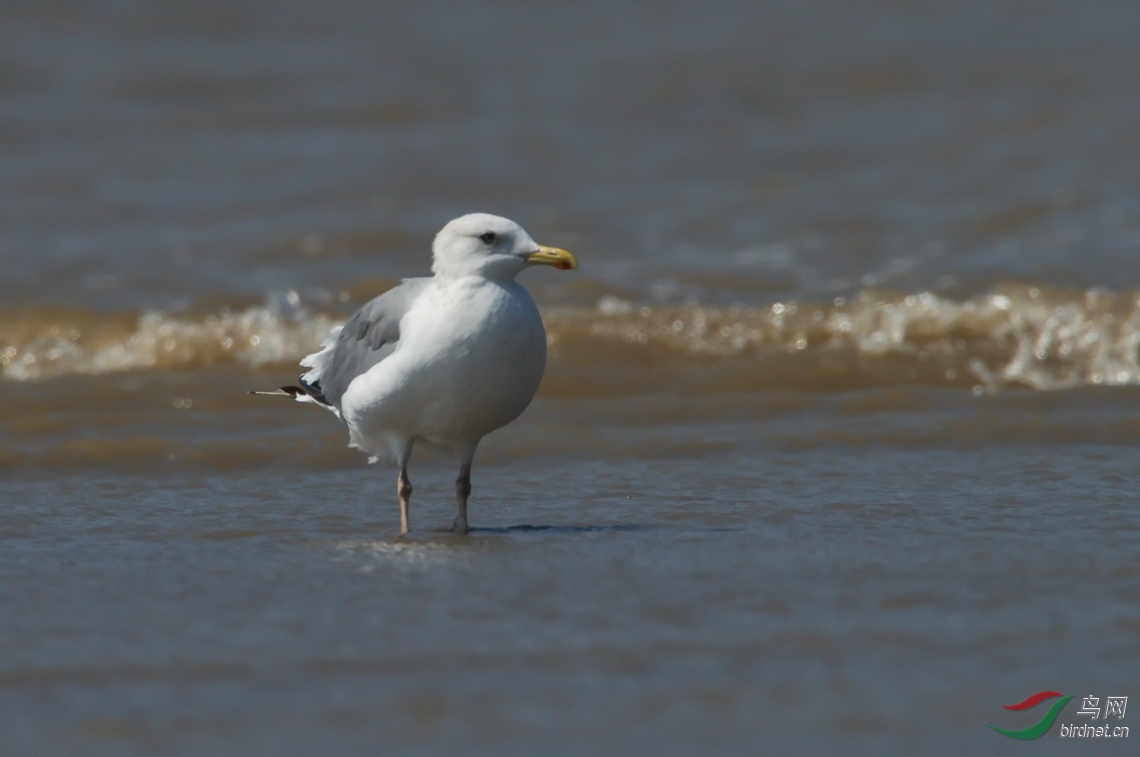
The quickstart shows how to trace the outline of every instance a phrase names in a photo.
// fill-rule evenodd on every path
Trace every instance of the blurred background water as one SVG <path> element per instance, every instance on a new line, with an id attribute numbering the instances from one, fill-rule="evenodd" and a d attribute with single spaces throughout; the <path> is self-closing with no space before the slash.
<path id="1" fill-rule="evenodd" d="M 518 2 L 6 2 L 0 10 L 0 738 L 2 754 L 695 753 L 1004 754 L 1012 743 L 981 725 L 1029 726 L 999 708 L 1045 688 L 1080 695 L 1131 695 L 1140 667 L 1134 471 L 1140 384 L 1140 6 L 1127 2 L 831 0 L 705 4 L 684 0 L 544 6 Z M 546 320 L 552 354 L 541 395 L 520 421 L 487 439 L 477 461 L 470 538 L 449 537 L 451 463 L 416 458 L 418 535 L 397 541 L 393 475 L 346 449 L 343 430 L 322 412 L 246 397 L 244 390 L 292 381 L 297 361 L 356 306 L 405 277 L 427 273 L 431 237 L 448 219 L 474 210 L 511 216 L 541 242 L 574 250 L 581 272 L 524 274 Z M 1069 745 L 1052 730 L 1034 750 L 1123 753 L 1127 744 Z"/>

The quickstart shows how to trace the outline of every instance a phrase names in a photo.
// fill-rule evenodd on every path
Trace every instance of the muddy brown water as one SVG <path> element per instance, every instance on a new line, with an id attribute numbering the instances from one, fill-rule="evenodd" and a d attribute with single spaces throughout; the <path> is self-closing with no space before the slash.
<path id="1" fill-rule="evenodd" d="M 1039 715 L 1001 710 L 1037 691 L 1140 697 L 1140 516 L 1136 505 L 1140 386 L 1140 5 L 1110 2 L 577 3 L 561 8 L 513 3 L 37 3 L 11 0 L 0 14 L 0 754 L 1007 754 L 1014 742 L 982 726 L 1027 727 Z M 394 473 L 346 448 L 343 428 L 319 410 L 244 394 L 295 379 L 296 363 L 359 304 L 405 277 L 427 273 L 430 237 L 449 218 L 477 209 L 512 216 L 540 242 L 574 250 L 583 270 L 524 272 L 547 321 L 551 355 L 541 394 L 519 421 L 487 438 L 476 461 L 469 537 L 451 536 L 453 463 L 417 452 L 412 537 L 398 540 Z M 1128 741 L 1070 744 L 1055 728 L 1032 746 L 1036 754 L 1128 754 Z M 1072 702 L 1057 722 L 1082 723 Z"/>

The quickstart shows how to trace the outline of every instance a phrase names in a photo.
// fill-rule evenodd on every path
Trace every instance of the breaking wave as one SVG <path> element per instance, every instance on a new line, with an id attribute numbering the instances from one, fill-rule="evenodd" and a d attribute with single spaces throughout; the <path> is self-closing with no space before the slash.
<path id="1" fill-rule="evenodd" d="M 993 391 L 1014 385 L 1047 390 L 1089 385 L 1140 384 L 1140 295 L 1095 289 L 1079 291 L 1010 284 L 962 301 L 929 292 L 904 294 L 870 290 L 826 303 L 787 301 L 760 307 L 643 304 L 605 295 L 593 307 L 559 308 L 545 312 L 553 360 L 573 372 L 576 362 L 605 367 L 612 375 L 650 363 L 730 365 L 748 388 L 791 386 L 827 374 L 826 389 L 902 383 L 970 386 L 976 391 Z M 294 292 L 271 294 L 265 304 L 192 316 L 157 312 L 109 315 L 83 311 L 24 310 L 0 314 L 0 377 L 16 381 L 138 370 L 188 369 L 229 362 L 255 367 L 296 361 L 313 350 L 342 316 L 309 311 Z M 585 381 L 605 382 L 602 372 Z"/>
<path id="2" fill-rule="evenodd" d="M 238 310 L 227 309 L 197 317 L 172 315 L 159 311 L 114 315 L 77 311 L 40 310 L 0 314 L 0 374 L 4 379 L 23 381 L 70 375 L 96 375 L 123 371 L 157 369 L 185 369 L 233 361 L 255 367 L 274 363 L 293 362 L 312 351 L 340 318 L 324 314 L 311 314 L 301 306 L 296 292 L 270 294 L 265 304 Z"/>

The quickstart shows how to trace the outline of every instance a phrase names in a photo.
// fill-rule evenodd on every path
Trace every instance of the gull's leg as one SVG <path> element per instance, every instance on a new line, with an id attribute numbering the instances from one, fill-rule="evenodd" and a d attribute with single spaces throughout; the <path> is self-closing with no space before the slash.
<path id="1" fill-rule="evenodd" d="M 469 531 L 467 516 L 467 505 L 471 490 L 470 475 L 472 462 L 477 442 L 468 449 L 464 450 L 463 459 L 456 484 L 457 515 L 454 521 L 454 529 L 457 534 L 465 534 Z"/>
<path id="2" fill-rule="evenodd" d="M 410 529 L 409 509 L 410 499 L 413 488 L 407 473 L 407 467 L 414 442 L 412 439 L 400 440 L 393 445 L 393 451 L 400 468 L 400 473 L 398 479 L 397 492 L 399 497 L 401 526 L 400 535 L 406 535 Z"/>
<path id="3" fill-rule="evenodd" d="M 400 505 L 400 512 L 401 524 L 400 535 L 406 535 L 409 531 L 409 512 L 410 496 L 413 490 L 412 485 L 407 475 L 406 467 L 402 467 L 398 479 L 398 493 Z"/>
<path id="4" fill-rule="evenodd" d="M 464 534 L 468 532 L 467 509 L 468 499 L 471 491 L 470 474 L 470 462 L 463 464 L 456 482 L 457 516 L 454 522 L 454 529 L 457 534 Z"/>

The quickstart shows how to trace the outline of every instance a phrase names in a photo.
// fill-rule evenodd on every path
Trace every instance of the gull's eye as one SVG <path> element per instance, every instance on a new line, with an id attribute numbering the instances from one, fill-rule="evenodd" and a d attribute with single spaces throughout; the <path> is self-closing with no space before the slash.
<path id="1" fill-rule="evenodd" d="M 493 245 L 497 238 L 496 234 L 493 232 L 485 232 L 478 237 L 484 243 L 488 245 Z"/>

